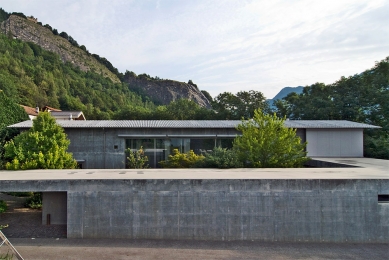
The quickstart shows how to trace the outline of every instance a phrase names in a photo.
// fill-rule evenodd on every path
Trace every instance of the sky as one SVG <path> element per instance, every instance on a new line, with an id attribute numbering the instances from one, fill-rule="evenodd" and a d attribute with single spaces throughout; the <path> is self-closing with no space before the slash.
<path id="1" fill-rule="evenodd" d="M 9 12 L 21 12 L 28 16 L 34 16 L 44 24 L 48 24 L 60 32 L 64 31 L 91 52 L 106 58 L 121 72 L 132 71 L 137 74 L 146 73 L 150 76 L 187 82 L 191 80 L 202 90 L 206 90 L 214 97 L 223 92 L 233 92 L 253 90 L 262 92 L 268 98 L 272 98 L 284 87 L 306 86 L 319 82 L 330 84 L 338 80 L 343 76 L 348 77 L 373 67 L 375 63 L 389 56 L 389 0 L 328 0 L 324 1 L 290 0 L 142 0 L 0 0 L 0 7 Z"/>

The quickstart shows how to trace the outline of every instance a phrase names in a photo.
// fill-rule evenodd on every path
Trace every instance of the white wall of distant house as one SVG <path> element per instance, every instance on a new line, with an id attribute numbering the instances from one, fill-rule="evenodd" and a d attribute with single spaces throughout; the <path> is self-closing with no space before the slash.
<path id="1" fill-rule="evenodd" d="M 308 156 L 313 157 L 363 157 L 363 129 L 306 129 L 306 135 Z"/>

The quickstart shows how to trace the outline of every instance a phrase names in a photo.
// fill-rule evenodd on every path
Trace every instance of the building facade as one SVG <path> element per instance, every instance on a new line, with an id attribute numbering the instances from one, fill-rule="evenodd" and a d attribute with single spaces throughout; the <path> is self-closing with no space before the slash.
<path id="1" fill-rule="evenodd" d="M 138 150 L 142 147 L 149 159 L 149 165 L 153 168 L 159 168 L 158 162 L 167 159 L 174 149 L 184 152 L 191 150 L 198 154 L 210 151 L 215 147 L 231 148 L 233 139 L 241 134 L 236 128 L 242 121 L 214 120 L 202 120 L 180 121 L 173 120 L 109 121 L 76 121 L 64 120 L 56 122 L 63 127 L 71 142 L 69 149 L 82 168 L 95 169 L 116 169 L 125 168 L 126 154 L 126 149 Z M 296 129 L 296 134 L 301 138 L 302 142 L 307 142 L 307 151 L 309 157 L 363 157 L 363 128 L 380 128 L 375 126 L 347 121 L 285 120 L 285 126 Z M 26 121 L 10 127 L 25 129 L 32 127 L 32 121 Z"/>

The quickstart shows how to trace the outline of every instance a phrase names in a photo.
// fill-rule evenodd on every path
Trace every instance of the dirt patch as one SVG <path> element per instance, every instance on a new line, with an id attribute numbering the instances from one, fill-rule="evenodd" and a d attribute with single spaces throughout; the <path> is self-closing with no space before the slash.
<path id="1" fill-rule="evenodd" d="M 26 198 L 20 197 L 16 197 L 1 193 L 0 194 L 0 200 L 4 200 L 8 206 L 8 210 L 0 215 L 0 225 L 9 225 L 1 231 L 9 238 L 66 238 L 66 232 L 67 228 L 66 225 L 42 225 L 42 211 L 35 209 L 25 208 L 24 205 Z"/>

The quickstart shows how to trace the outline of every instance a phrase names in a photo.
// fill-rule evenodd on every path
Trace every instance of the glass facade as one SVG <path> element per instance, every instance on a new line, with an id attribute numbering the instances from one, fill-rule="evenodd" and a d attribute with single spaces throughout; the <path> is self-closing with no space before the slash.
<path id="1" fill-rule="evenodd" d="M 219 146 L 225 148 L 232 148 L 232 139 L 202 139 L 198 138 L 194 139 L 186 138 L 168 138 L 164 139 L 148 138 L 143 139 L 126 139 L 126 148 L 129 148 L 133 150 L 137 150 L 143 147 L 145 155 L 148 156 L 149 162 L 149 166 L 152 168 L 160 168 L 158 162 L 163 160 L 167 160 L 169 155 L 173 153 L 173 149 L 178 149 L 180 153 L 186 153 L 192 150 L 197 154 L 199 154 L 212 151 L 214 147 Z"/>

